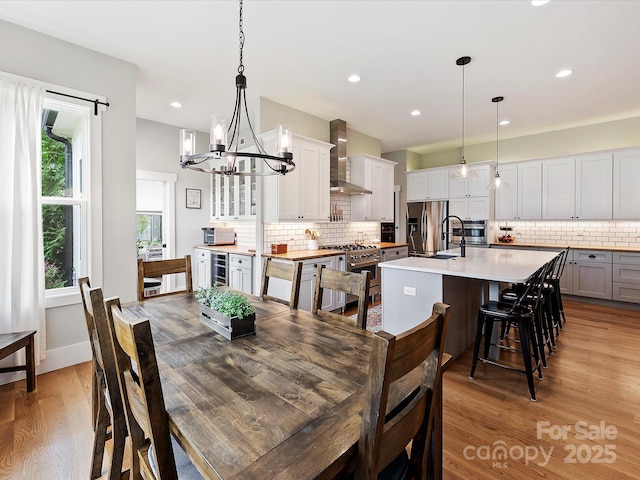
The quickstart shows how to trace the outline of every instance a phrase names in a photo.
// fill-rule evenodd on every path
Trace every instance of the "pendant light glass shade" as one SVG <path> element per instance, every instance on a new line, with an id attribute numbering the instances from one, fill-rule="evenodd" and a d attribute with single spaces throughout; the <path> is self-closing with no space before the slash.
<path id="1" fill-rule="evenodd" d="M 235 78 L 236 88 L 235 108 L 231 120 L 224 116 L 215 114 L 211 118 L 209 151 L 204 153 L 195 153 L 196 141 L 195 132 L 191 130 L 180 130 L 180 164 L 182 168 L 187 168 L 205 173 L 240 176 L 284 175 L 295 169 L 291 145 L 291 127 L 282 125 L 278 127 L 275 152 L 267 153 L 254 131 L 249 117 L 246 99 L 246 93 L 247 81 L 244 75 L 243 50 L 245 38 L 243 28 L 243 0 L 239 0 L 239 36 L 240 58 L 237 74 Z M 250 135 L 256 147 L 250 153 L 245 146 L 240 146 L 240 131 L 243 112 L 246 118 Z M 242 171 L 238 170 L 236 163 L 238 158 L 250 158 L 264 160 L 263 168 L 259 168 Z"/>
<path id="2" fill-rule="evenodd" d="M 471 57 L 465 56 L 456 60 L 456 64 L 462 67 L 462 131 L 461 160 L 457 168 L 452 170 L 450 177 L 453 178 L 460 178 L 477 177 L 477 172 L 470 170 L 464 156 L 465 151 L 464 150 L 465 114 L 465 86 L 464 67 L 471 62 Z"/>
<path id="3" fill-rule="evenodd" d="M 487 188 L 491 190 L 508 188 L 508 184 L 504 181 L 502 179 L 499 172 L 499 153 L 498 149 L 499 143 L 499 103 L 504 100 L 504 97 L 500 96 L 492 98 L 492 102 L 496 103 L 496 171 L 494 176 Z"/>

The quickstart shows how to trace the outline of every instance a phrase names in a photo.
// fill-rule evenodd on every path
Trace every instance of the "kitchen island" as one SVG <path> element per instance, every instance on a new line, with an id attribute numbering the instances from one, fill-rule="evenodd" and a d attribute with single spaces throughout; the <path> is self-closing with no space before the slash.
<path id="1" fill-rule="evenodd" d="M 441 257 L 452 256 L 447 258 L 411 257 L 380 263 L 382 278 L 382 329 L 392 334 L 398 334 L 412 328 L 428 318 L 434 302 L 443 302 L 452 306 L 444 351 L 456 357 L 474 341 L 478 307 L 490 299 L 497 299 L 499 282 L 514 283 L 524 283 L 533 273 L 556 256 L 557 252 L 535 251 L 522 251 L 466 247 L 466 257 L 460 257 L 458 249 L 439 252 Z"/>

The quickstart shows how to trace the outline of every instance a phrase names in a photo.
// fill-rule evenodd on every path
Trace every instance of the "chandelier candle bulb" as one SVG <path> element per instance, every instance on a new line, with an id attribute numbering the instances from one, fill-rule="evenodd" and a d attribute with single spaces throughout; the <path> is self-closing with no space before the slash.
<path id="1" fill-rule="evenodd" d="M 227 143 L 227 117 L 222 115 L 214 114 L 211 118 L 210 146 L 210 151 L 225 151 Z"/>
<path id="2" fill-rule="evenodd" d="M 277 128 L 277 151 L 280 156 L 286 156 L 291 154 L 292 134 L 290 126 L 286 125 L 279 125 Z"/>
<path id="3" fill-rule="evenodd" d="M 193 155 L 195 151 L 195 138 L 196 134 L 195 131 L 186 129 L 180 129 L 180 148 L 181 156 Z"/>

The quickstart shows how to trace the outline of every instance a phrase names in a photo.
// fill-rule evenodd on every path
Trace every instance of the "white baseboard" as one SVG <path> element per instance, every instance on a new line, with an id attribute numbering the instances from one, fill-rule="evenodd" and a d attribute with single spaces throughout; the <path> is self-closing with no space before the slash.
<path id="1" fill-rule="evenodd" d="M 87 341 L 51 350 L 47 350 L 46 357 L 36 368 L 36 375 L 39 375 L 70 366 L 89 361 L 93 358 L 89 341 Z M 25 378 L 26 372 L 13 372 L 0 375 L 0 385 L 20 380 Z"/>

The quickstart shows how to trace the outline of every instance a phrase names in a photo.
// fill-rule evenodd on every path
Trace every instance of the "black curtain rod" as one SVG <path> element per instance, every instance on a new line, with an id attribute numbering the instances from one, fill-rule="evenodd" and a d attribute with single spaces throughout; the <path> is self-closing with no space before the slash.
<path id="1" fill-rule="evenodd" d="M 93 100 L 85 98 L 67 94 L 59 92 L 48 90 L 45 91 L 48 93 L 55 94 L 84 101 L 89 102 L 94 104 L 94 115 L 98 115 L 98 105 L 104 105 L 108 108 L 110 106 L 108 102 L 102 102 L 97 99 Z"/>

